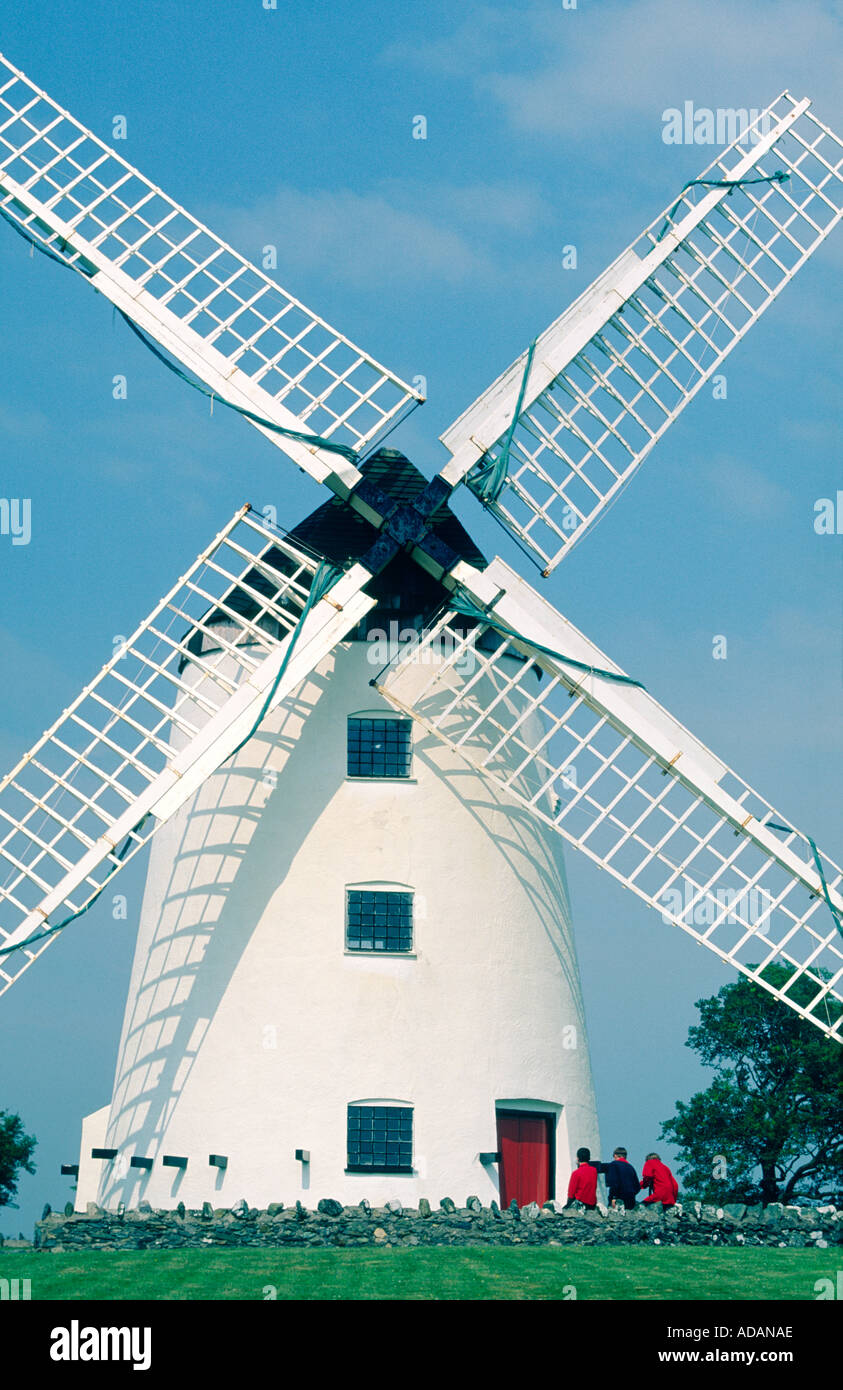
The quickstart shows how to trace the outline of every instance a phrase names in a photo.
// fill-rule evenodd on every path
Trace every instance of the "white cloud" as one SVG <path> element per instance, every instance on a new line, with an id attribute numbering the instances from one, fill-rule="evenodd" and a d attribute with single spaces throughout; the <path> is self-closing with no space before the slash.
<path id="1" fill-rule="evenodd" d="M 530 6 L 525 14 L 520 14 L 509 7 L 498 9 L 491 5 L 480 4 L 462 8 L 463 18 L 455 30 L 445 38 L 427 39 L 416 37 L 390 45 L 379 54 L 380 61 L 393 66 L 418 68 L 432 73 L 465 81 L 466 75 L 497 62 L 516 45 L 519 36 L 523 36 L 525 25 L 532 27 Z"/>
<path id="2" fill-rule="evenodd" d="M 782 431 L 784 435 L 794 440 L 797 446 L 803 450 L 809 450 L 814 454 L 822 452 L 836 470 L 840 444 L 840 428 L 836 419 L 796 420 L 786 417 L 782 424 Z M 839 391 L 838 383 L 829 381 L 828 386 L 829 396 Z"/>
<path id="3" fill-rule="evenodd" d="M 250 206 L 209 208 L 204 215 L 239 250 L 260 265 L 266 245 L 277 249 L 277 267 L 269 272 L 294 292 L 309 277 L 357 291 L 391 291 L 466 287 L 498 288 L 504 275 L 508 286 L 560 294 L 561 255 L 536 246 L 543 230 L 554 216 L 535 186 L 518 180 L 464 184 L 424 182 L 411 178 L 383 180 L 364 192 L 348 188 L 303 190 L 286 184 Z"/>
<path id="4" fill-rule="evenodd" d="M 0 404 L 0 431 L 4 436 L 24 439 L 43 434 L 51 428 L 51 423 L 46 415 L 39 411 L 21 411 Z"/>
<path id="5" fill-rule="evenodd" d="M 329 269 L 332 279 L 355 289 L 421 282 L 428 277 L 454 285 L 491 276 L 494 262 L 481 236 L 461 231 L 453 214 L 461 211 L 458 200 L 446 213 L 441 193 L 432 195 L 421 210 L 400 205 L 400 191 L 360 193 L 349 189 L 306 191 L 283 185 L 273 196 L 248 208 L 216 210 L 213 220 L 224 227 L 234 243 L 258 260 L 264 244 L 277 246 L 279 279 L 290 273 Z M 483 199 L 479 191 L 458 190 L 463 202 L 463 222 L 470 202 Z"/>
<path id="6" fill-rule="evenodd" d="M 782 651 L 787 652 L 789 661 L 799 663 L 816 656 L 817 652 L 830 652 L 832 644 L 827 625 L 821 616 L 795 604 L 781 605 L 772 612 L 769 623 L 770 637 L 769 649 L 775 652 L 777 659 Z M 843 732 L 843 723 L 838 722 L 837 733 Z"/>
<path id="7" fill-rule="evenodd" d="M 517 130 L 553 136 L 600 136 L 613 132 L 623 140 L 626 120 L 649 121 L 660 139 L 661 110 L 690 100 L 705 106 L 764 107 L 786 86 L 796 95 L 814 97 L 827 121 L 834 113 L 826 108 L 838 104 L 834 74 L 828 70 L 824 56 L 839 45 L 839 32 L 832 7 L 826 0 L 742 0 L 740 6 L 729 0 L 615 0 L 581 0 L 576 11 L 540 3 L 520 9 L 475 6 L 449 38 L 394 46 L 382 55 L 386 61 L 416 65 L 436 74 L 472 81 L 477 95 L 494 98 Z"/>
<path id="8" fill-rule="evenodd" d="M 28 747 L 42 731 L 42 709 L 52 718 L 71 692 L 68 671 L 55 659 L 49 642 L 39 628 L 36 642 L 23 639 L 7 628 L 0 628 L 0 650 L 4 670 L 16 673 L 0 704 L 14 710 L 21 727 L 29 726 L 31 731 L 26 737 Z M 8 729 L 0 729 L 0 749 L 5 759 L 0 766 L 4 772 L 20 757 L 24 749 Z"/>
<path id="9" fill-rule="evenodd" d="M 439 218 L 451 218 L 468 226 L 481 226 L 519 233 L 533 230 L 548 220 L 550 211 L 534 188 L 516 183 L 504 183 L 498 184 L 479 183 L 469 186 L 438 186 L 427 191 L 425 201 L 428 212 L 434 211 Z"/>
<path id="10" fill-rule="evenodd" d="M 791 494 L 762 471 L 736 458 L 721 455 L 703 468 L 704 475 L 712 486 L 715 500 L 732 515 L 736 513 L 756 521 L 771 522 L 792 513 L 795 503 Z"/>

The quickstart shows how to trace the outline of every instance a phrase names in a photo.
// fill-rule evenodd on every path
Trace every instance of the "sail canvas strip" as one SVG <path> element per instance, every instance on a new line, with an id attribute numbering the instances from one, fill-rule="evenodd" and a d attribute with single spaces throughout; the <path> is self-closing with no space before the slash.
<path id="1" fill-rule="evenodd" d="M 323 438 L 361 453 L 386 430 L 420 394 L 280 286 L 265 271 L 240 255 L 50 98 L 0 54 L 0 211 L 55 256 L 78 270 L 137 325 L 223 399 L 279 426 Z M 342 492 L 360 479 L 356 469 L 335 452 L 266 430 L 262 431 L 312 476 Z"/>
<path id="2" fill-rule="evenodd" d="M 307 598 L 320 561 L 262 524 L 245 508 L 238 513 L 58 719 L 0 783 L 0 994 L 54 938 L 42 933 L 85 909 L 156 831 L 255 730 L 256 722 L 304 679 L 310 671 L 367 613 L 375 601 L 361 591 L 369 572 L 357 565 L 338 577 L 326 595 L 310 606 Z"/>
<path id="3" fill-rule="evenodd" d="M 619 680 L 621 669 L 497 559 L 485 573 L 463 574 L 474 601 L 490 606 L 489 622 L 474 625 L 453 607 L 380 678 L 378 688 L 388 701 L 423 725 L 516 802 L 595 861 L 657 911 L 725 961 L 758 982 L 830 1036 L 840 1040 L 843 1023 L 843 871 L 788 822 L 642 688 Z M 792 972 L 784 988 L 771 985 L 763 973 L 774 961 Z"/>
<path id="4" fill-rule="evenodd" d="M 442 476 L 453 485 L 464 479 L 545 573 L 549 573 L 598 520 L 630 480 L 655 443 L 839 221 L 843 207 L 843 143 L 809 111 L 810 102 L 783 94 L 704 171 L 537 340 L 514 429 L 514 413 L 525 381 L 525 353 L 441 436 L 453 456 Z M 486 483 L 506 451 L 503 484 L 490 497 Z"/>

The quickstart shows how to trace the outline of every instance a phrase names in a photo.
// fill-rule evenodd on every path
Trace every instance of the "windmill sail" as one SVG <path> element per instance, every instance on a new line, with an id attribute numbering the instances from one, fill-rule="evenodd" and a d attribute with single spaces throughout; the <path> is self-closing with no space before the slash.
<path id="1" fill-rule="evenodd" d="M 810 103 L 783 93 L 537 340 L 532 353 L 522 355 L 441 437 L 453 457 L 442 475 L 452 486 L 464 479 L 547 575 L 617 497 L 654 444 L 835 225 L 843 210 L 843 143 L 808 110 Z"/>
<path id="2" fill-rule="evenodd" d="M 8 988 L 56 936 L 56 928 L 90 905 L 104 887 L 201 783 L 248 739 L 265 713 L 281 701 L 375 604 L 360 588 L 370 575 L 358 564 L 336 579 L 327 595 L 316 600 L 311 591 L 320 561 L 264 527 L 244 508 L 238 513 L 52 727 L 0 784 L 0 994 Z"/>
<path id="3" fill-rule="evenodd" d="M 327 448 L 256 425 L 310 475 L 343 494 L 360 479 L 356 468 L 335 447 L 362 452 L 420 395 L 227 245 L 30 82 L 28 78 L 0 55 L 0 211 L 31 239 L 82 274 L 140 328 L 223 400 L 284 430 L 328 441 Z"/>
<path id="4" fill-rule="evenodd" d="M 377 685 L 381 694 L 461 755 L 471 765 L 671 921 L 839 1042 L 843 1021 L 843 871 L 787 823 L 765 801 L 498 559 L 481 575 L 464 565 L 459 574 L 475 603 L 494 607 L 493 619 L 469 628 L 463 612 L 452 610 Z M 775 961 L 791 970 L 784 986 L 769 982 L 764 970 Z M 430 675 L 419 694 L 418 663 L 429 664 Z M 535 682 L 536 665 L 546 676 Z"/>

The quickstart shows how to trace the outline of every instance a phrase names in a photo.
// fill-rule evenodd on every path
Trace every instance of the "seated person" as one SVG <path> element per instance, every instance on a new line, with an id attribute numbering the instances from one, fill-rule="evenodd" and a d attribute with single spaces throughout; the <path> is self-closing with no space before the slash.
<path id="1" fill-rule="evenodd" d="M 670 1169 L 659 1158 L 658 1153 L 652 1152 L 647 1157 L 642 1172 L 642 1187 L 649 1187 L 650 1193 L 644 1200 L 645 1205 L 660 1201 L 666 1209 L 675 1204 L 678 1196 L 678 1184 Z"/>
<path id="2" fill-rule="evenodd" d="M 627 1210 L 635 1209 L 635 1197 L 641 1187 L 636 1170 L 628 1161 L 626 1148 L 619 1146 L 614 1149 L 612 1162 L 606 1163 L 597 1162 L 595 1166 L 598 1173 L 604 1174 L 606 1178 L 609 1203 L 622 1202 Z"/>
<path id="3" fill-rule="evenodd" d="M 568 1188 L 568 1200 L 565 1208 L 571 1207 L 575 1200 L 581 1202 L 587 1209 L 596 1210 L 597 1169 L 590 1161 L 590 1150 L 584 1147 L 577 1150 L 578 1167 L 572 1172 Z"/>

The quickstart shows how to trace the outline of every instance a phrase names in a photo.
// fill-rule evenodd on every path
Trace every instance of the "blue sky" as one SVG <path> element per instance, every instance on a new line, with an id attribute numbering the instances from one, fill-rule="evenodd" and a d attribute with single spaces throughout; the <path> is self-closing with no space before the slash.
<path id="1" fill-rule="evenodd" d="M 153 0 L 66 0 L 60 7 L 22 0 L 0 19 L 0 49 L 105 140 L 118 113 L 129 130 L 120 152 L 251 258 L 276 243 L 279 281 L 405 377 L 426 375 L 430 399 L 393 438 L 428 474 L 444 465 L 441 431 L 713 157 L 714 149 L 664 144 L 662 114 L 670 106 L 765 107 L 785 86 L 841 129 L 841 31 L 831 3 L 770 0 L 581 0 L 572 11 L 555 4 L 333 3 Z M 842 488 L 837 288 L 843 248 L 838 229 L 727 361 L 727 400 L 701 393 L 653 453 L 622 499 L 544 587 L 547 597 L 795 823 L 839 860 L 843 816 L 839 796 L 843 685 L 843 536 L 816 535 L 813 504 Z M 32 542 L 16 547 L 0 535 L 0 767 L 9 768 L 240 504 L 273 505 L 287 526 L 320 503 L 320 491 L 247 426 L 194 395 L 146 354 L 101 299 L 0 228 L 0 306 L 5 368 L 0 379 L 0 496 L 32 498 Z M 604 1142 L 640 1156 L 656 1143 L 659 1123 L 706 1078 L 683 1043 L 699 999 L 731 978 L 718 962 L 571 851 L 568 863 Z M 19 1111 L 39 1140 L 38 1175 L 21 1183 L 21 1211 L 0 1214 L 0 1228 L 10 1234 L 71 1194 L 57 1167 L 77 1158 L 80 1117 L 108 1100 L 142 885 L 139 864 L 124 874 L 129 920 L 114 923 L 105 902 L 59 940 L 0 1002 L 0 1106 Z M 480 544 L 540 582 L 505 536 L 466 495 L 456 507 Z M 714 635 L 728 637 L 728 660 L 712 660 Z M 128 377 L 128 400 L 111 398 L 116 373 Z M 577 246 L 577 270 L 562 269 L 563 247 Z M 414 115 L 427 117 L 427 140 L 412 139 Z"/>

